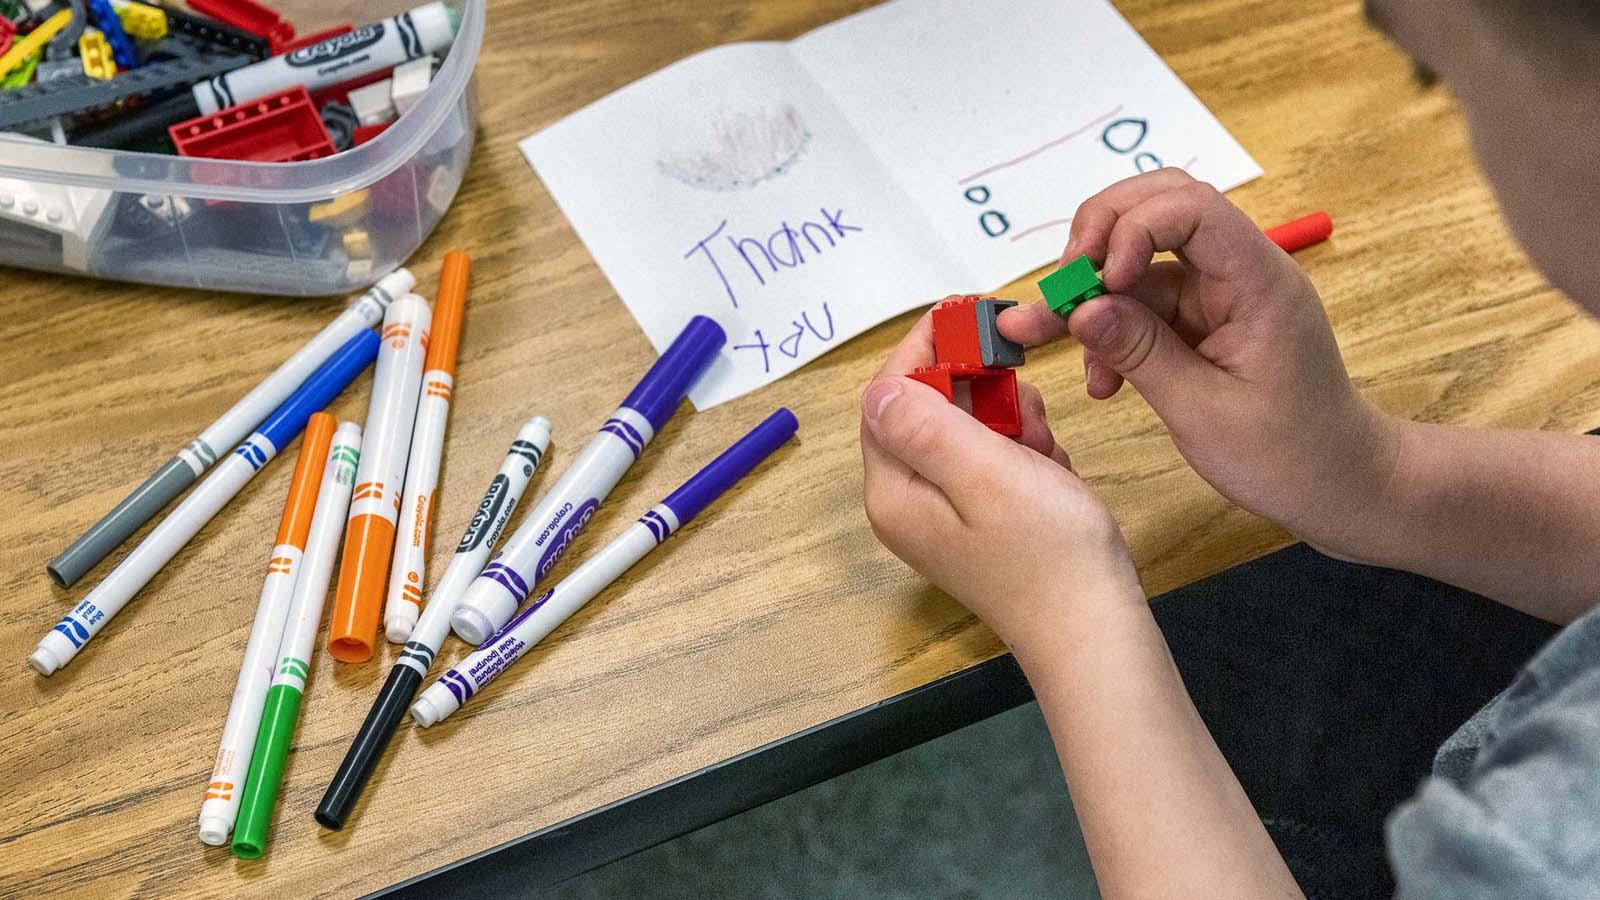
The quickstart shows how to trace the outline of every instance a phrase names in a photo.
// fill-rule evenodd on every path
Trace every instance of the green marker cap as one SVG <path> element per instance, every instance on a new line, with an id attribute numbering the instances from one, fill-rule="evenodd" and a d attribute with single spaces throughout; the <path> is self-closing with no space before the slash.
<path id="1" fill-rule="evenodd" d="M 232 836 L 231 849 L 234 856 L 243 859 L 257 859 L 263 855 L 290 745 L 292 741 L 303 693 L 290 684 L 277 684 L 269 689 L 242 797 L 240 810 Z"/>

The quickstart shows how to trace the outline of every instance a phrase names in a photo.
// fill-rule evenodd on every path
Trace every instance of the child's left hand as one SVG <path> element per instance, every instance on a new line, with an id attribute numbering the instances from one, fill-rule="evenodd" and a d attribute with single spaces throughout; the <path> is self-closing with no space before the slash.
<path id="1" fill-rule="evenodd" d="M 995 433 L 944 399 L 936 390 L 904 376 L 915 367 L 934 364 L 930 317 L 924 316 L 895 350 L 863 394 L 862 440 L 866 513 L 877 536 L 894 553 L 978 615 L 1013 649 L 1033 634 L 1057 630 L 1067 615 L 1091 604 L 1144 604 L 1144 597 L 1119 528 L 1103 504 L 1072 471 L 1069 458 L 1048 427 L 1042 396 L 1032 385 L 1019 384 L 1024 430 L 1017 442 Z"/>

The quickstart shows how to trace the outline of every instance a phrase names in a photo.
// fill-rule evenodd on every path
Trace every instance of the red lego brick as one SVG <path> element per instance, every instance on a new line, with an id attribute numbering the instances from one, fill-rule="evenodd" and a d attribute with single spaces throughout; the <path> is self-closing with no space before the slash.
<path id="1" fill-rule="evenodd" d="M 357 126 L 353 131 L 352 146 L 359 146 L 375 138 L 389 127 L 393 123 L 385 122 L 374 125 L 366 126 Z"/>
<path id="2" fill-rule="evenodd" d="M 169 134 L 179 154 L 184 156 L 267 162 L 296 162 L 332 155 L 337 151 L 303 85 L 291 89 L 171 126 Z"/>
<path id="3" fill-rule="evenodd" d="M 11 20 L 3 15 L 0 15 L 0 55 L 6 53 L 12 46 L 16 33 L 16 26 Z"/>
<path id="4" fill-rule="evenodd" d="M 1022 426 L 1016 374 L 1013 369 L 941 363 L 935 366 L 918 368 L 909 373 L 910 377 L 939 391 L 946 399 L 970 414 L 981 423 L 1000 434 L 1015 437 L 1021 434 Z"/>
<path id="5" fill-rule="evenodd" d="M 311 45 L 320 43 L 327 40 L 352 31 L 354 26 L 350 24 L 343 24 L 312 34 L 297 38 L 285 44 L 279 52 L 281 54 L 287 54 Z"/>
<path id="6" fill-rule="evenodd" d="M 284 52 L 283 48 L 291 42 L 295 34 L 294 26 L 280 17 L 270 9 L 251 0 L 187 0 L 188 7 L 192 10 L 240 30 L 267 38 L 273 56 Z"/>
<path id="7" fill-rule="evenodd" d="M 1023 347 L 999 335 L 997 320 L 1000 311 L 1015 306 L 1016 302 L 969 295 L 942 302 L 933 308 L 932 327 L 936 363 L 1004 368 L 1023 365 L 1024 361 Z"/>

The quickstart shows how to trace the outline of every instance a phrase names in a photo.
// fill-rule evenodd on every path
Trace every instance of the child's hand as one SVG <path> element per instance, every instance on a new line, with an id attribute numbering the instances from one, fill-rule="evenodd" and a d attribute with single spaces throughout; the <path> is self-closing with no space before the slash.
<path id="1" fill-rule="evenodd" d="M 862 441 L 866 511 L 877 537 L 894 553 L 973 611 L 1013 648 L 1033 631 L 1059 629 L 1066 604 L 1095 601 L 1144 605 L 1144 599 L 1118 527 L 1104 506 L 1072 472 L 1067 455 L 1048 428 L 1042 396 L 1031 385 L 1019 384 L 1024 430 L 1018 442 L 997 434 L 945 400 L 937 391 L 903 375 L 915 367 L 933 364 L 931 320 L 925 315 L 890 357 L 863 395 Z"/>
<path id="2" fill-rule="evenodd" d="M 1179 450 L 1196 471 L 1225 496 L 1337 554 L 1360 524 L 1364 512 L 1380 501 L 1398 455 L 1398 428 L 1359 395 L 1349 379 L 1317 292 L 1298 266 L 1216 190 L 1175 169 L 1163 169 L 1119 182 L 1082 204 L 1074 218 L 1064 260 L 1083 255 L 1103 264 L 1102 278 L 1109 293 L 1075 309 L 1065 324 L 1042 303 L 1007 310 L 998 322 L 1006 337 L 1034 346 L 1072 333 L 1084 345 L 1087 391 L 1097 399 L 1108 398 L 1129 380 L 1167 425 Z M 1179 261 L 1151 262 L 1156 251 L 1174 251 Z"/>

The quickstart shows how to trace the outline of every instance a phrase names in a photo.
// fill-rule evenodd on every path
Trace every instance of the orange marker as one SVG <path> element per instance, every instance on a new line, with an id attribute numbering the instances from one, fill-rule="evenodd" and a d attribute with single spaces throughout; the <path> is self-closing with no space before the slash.
<path id="1" fill-rule="evenodd" d="M 235 786 L 242 784 L 249 767 L 288 612 L 336 423 L 332 416 L 318 411 L 309 418 L 264 581 L 258 605 L 212 771 L 199 815 L 199 833 L 203 842 L 216 847 L 225 843 L 239 813 L 241 793 Z"/>
<path id="2" fill-rule="evenodd" d="M 362 662 L 372 656 L 402 500 L 403 484 L 416 414 L 431 320 L 430 308 L 421 297 L 409 293 L 389 306 L 382 326 L 380 347 L 360 458 L 347 523 L 334 608 L 330 622 L 329 653 L 341 662 Z"/>
<path id="3" fill-rule="evenodd" d="M 390 642 L 405 644 L 418 620 L 422 606 L 427 547 L 449 410 L 461 323 L 467 294 L 470 260 L 466 253 L 451 251 L 444 258 L 424 372 L 422 397 L 419 401 L 411 442 L 401 509 L 400 528 L 390 572 L 384 620 L 386 636 Z"/>

